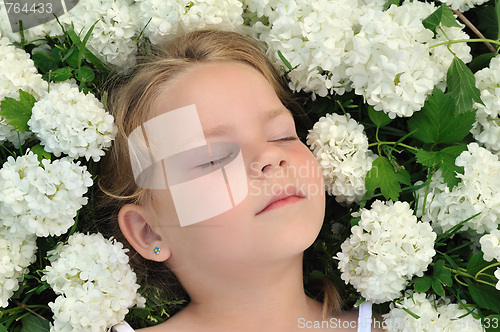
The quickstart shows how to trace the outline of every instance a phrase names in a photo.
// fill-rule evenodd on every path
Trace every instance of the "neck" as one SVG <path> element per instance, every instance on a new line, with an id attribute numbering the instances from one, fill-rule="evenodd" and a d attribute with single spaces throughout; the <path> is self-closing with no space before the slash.
<path id="1" fill-rule="evenodd" d="M 179 318 L 188 317 L 190 321 L 204 327 L 203 331 L 227 331 L 292 331 L 297 329 L 299 318 L 321 320 L 321 304 L 311 299 L 305 294 L 303 286 L 302 263 L 302 253 L 287 261 L 259 268 L 242 265 L 223 270 L 219 273 L 209 273 L 191 272 L 186 269 L 175 271 L 191 298 L 190 304 L 178 314 Z"/>

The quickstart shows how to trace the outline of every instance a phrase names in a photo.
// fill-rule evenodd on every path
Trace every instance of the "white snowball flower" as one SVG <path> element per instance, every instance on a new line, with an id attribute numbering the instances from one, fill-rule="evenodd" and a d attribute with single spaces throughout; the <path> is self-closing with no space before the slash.
<path id="1" fill-rule="evenodd" d="M 494 272 L 495 277 L 499 280 L 496 285 L 496 289 L 500 290 L 500 268 L 496 268 L 498 269 Z"/>
<path id="2" fill-rule="evenodd" d="M 349 204 L 360 201 L 366 192 L 365 182 L 366 174 L 371 168 L 373 162 L 377 156 L 372 151 L 368 149 L 368 139 L 364 131 L 364 127 L 355 120 L 350 118 L 350 115 L 327 114 L 326 116 L 319 119 L 307 136 L 307 143 L 318 161 L 322 171 L 325 182 L 325 187 L 328 193 L 335 196 L 337 202 Z"/>
<path id="3" fill-rule="evenodd" d="M 19 91 L 20 89 L 31 94 L 37 101 L 47 90 L 48 86 L 47 82 L 42 79 L 28 53 L 23 50 L 10 45 L 10 40 L 0 35 L 0 103 L 6 98 L 13 98 L 19 101 Z M 13 126 L 8 124 L 8 120 L 0 115 L 0 143 L 7 141 L 12 143 L 18 149 L 20 144 L 17 129 Z M 28 132 L 19 132 L 22 145 L 31 134 Z"/>
<path id="4" fill-rule="evenodd" d="M 165 40 L 165 36 L 176 34 L 181 29 L 191 30 L 192 29 L 204 28 L 208 25 L 223 24 L 228 27 L 235 27 L 243 24 L 242 11 L 243 13 L 242 4 L 239 0 L 199 0 L 193 1 L 183 0 L 179 1 L 169 0 L 136 0 L 134 6 L 138 14 L 139 21 L 138 25 L 141 31 L 145 26 L 144 35 L 149 38 L 153 44 L 158 44 Z M 151 20 L 147 26 L 146 25 L 151 18 Z"/>
<path id="5" fill-rule="evenodd" d="M 78 87 L 70 82 L 51 84 L 50 92 L 45 94 L 33 107 L 31 118 L 28 122 L 29 127 L 41 142 L 45 150 L 59 157 L 62 152 L 73 158 L 85 157 L 88 161 L 91 156 L 95 162 L 100 160 L 116 135 L 117 130 L 114 124 L 114 118 L 103 109 L 103 105 L 90 93 L 86 95 L 78 90 Z"/>
<path id="6" fill-rule="evenodd" d="M 43 167 L 41 167 L 37 157 L 31 150 L 25 155 L 14 158 L 10 155 L 0 171 L 0 218 L 5 226 L 9 227 L 11 233 L 22 232 L 44 236 L 54 235 L 58 236 L 66 232 L 74 223 L 73 219 L 80 208 L 87 203 L 87 198 L 82 196 L 92 184 L 91 174 L 86 171 L 86 166 L 81 166 L 65 157 L 52 162 L 46 158 L 42 160 Z"/>
<path id="7" fill-rule="evenodd" d="M 46 267 L 46 272 L 42 279 L 47 282 L 58 296 L 54 302 L 50 302 L 49 306 L 54 314 L 54 321 L 50 331 L 104 331 L 123 320 L 129 308 L 137 304 L 144 304 L 144 299 L 137 294 L 139 286 L 136 282 L 136 276 L 128 264 L 129 259 L 122 244 L 114 240 L 105 239 L 100 233 L 88 235 L 74 233 L 68 240 L 68 244 L 60 246 L 49 253 L 51 265 Z"/>
<path id="8" fill-rule="evenodd" d="M 484 105 L 475 102 L 476 114 L 476 121 L 471 131 L 475 139 L 484 145 L 488 149 L 494 153 L 500 153 L 500 88 L 500 56 L 497 56 L 490 61 L 489 67 L 482 69 L 475 73 L 476 82 L 476 86 L 481 92 L 481 99 Z"/>
<path id="9" fill-rule="evenodd" d="M 409 294 L 400 301 L 390 304 L 390 312 L 383 315 L 384 319 L 384 324 L 389 332 L 454 332 L 458 331 L 475 332 L 483 331 L 481 321 L 469 315 L 459 319 L 459 317 L 466 314 L 469 311 L 455 303 L 451 303 L 450 299 L 446 297 L 441 297 L 437 299 L 434 294 L 427 297 L 425 293 L 413 293 L 409 290 Z M 418 320 L 403 309 L 408 310 L 420 317 Z M 462 300 L 463 304 L 466 301 Z"/>
<path id="10" fill-rule="evenodd" d="M 23 280 L 23 274 L 28 272 L 27 267 L 36 260 L 36 236 L 27 234 L 24 232 L 16 232 L 12 233 L 9 228 L 3 225 L 0 218 L 0 307 L 7 307 L 10 298 L 19 287 L 19 282 Z"/>
<path id="11" fill-rule="evenodd" d="M 473 7 L 481 5 L 484 3 L 488 1 L 489 0 L 441 0 L 439 1 L 449 6 L 454 10 L 459 10 L 460 12 L 464 12 L 469 10 L 471 8 L 475 8 Z"/>
<path id="12" fill-rule="evenodd" d="M 500 230 L 496 229 L 487 234 L 482 236 L 479 241 L 481 245 L 481 249 L 484 255 L 484 260 L 489 262 L 495 259 L 500 262 Z"/>
<path id="13" fill-rule="evenodd" d="M 125 66 L 132 65 L 136 62 L 137 45 L 133 42 L 133 37 L 140 32 L 136 22 L 138 21 L 137 12 L 132 8 L 133 0 L 80 0 L 77 5 L 70 10 L 60 21 L 64 24 L 69 24 L 73 23 L 76 33 L 80 35 L 82 40 L 91 26 L 98 20 L 86 45 L 96 56 L 106 63 L 118 66 Z"/>
<path id="14" fill-rule="evenodd" d="M 384 202 L 377 200 L 372 205 L 371 209 L 364 209 L 360 211 L 361 218 L 357 226 L 351 227 L 352 234 L 341 246 L 341 250 L 335 258 L 339 259 L 339 267 L 342 273 L 341 277 L 346 283 L 351 283 L 366 300 L 375 303 L 381 303 L 398 298 L 410 279 L 415 275 L 422 276 L 435 254 L 434 245 L 436 235 L 428 223 L 418 222 L 407 202 Z"/>
<path id="15" fill-rule="evenodd" d="M 500 162 L 497 156 L 475 143 L 470 143 L 467 150 L 457 157 L 455 164 L 464 167 L 464 174 L 456 174 L 462 181 L 450 191 L 443 179 L 439 170 L 433 175 L 426 201 L 424 220 L 431 221 L 433 229 L 439 234 L 444 232 L 466 219 L 480 212 L 482 213 L 465 223 L 462 230 L 472 229 L 481 234 L 497 229 L 500 223 L 500 186 Z M 421 188 L 416 194 L 420 197 L 418 205 L 421 209 L 424 200 L 425 188 Z M 421 216 L 423 211 L 419 210 L 416 215 Z"/>
<path id="16" fill-rule="evenodd" d="M 453 58 L 453 54 L 444 46 L 431 49 L 428 48 L 444 40 L 444 35 L 439 29 L 435 39 L 433 32 L 423 26 L 422 21 L 437 8 L 433 5 L 417 1 L 411 2 L 406 1 L 400 6 L 392 6 L 385 12 L 368 9 L 364 15 L 359 18 L 360 29 L 353 39 L 353 46 L 347 57 L 346 63 L 350 66 L 346 72 L 357 95 L 363 95 L 367 103 L 374 106 L 375 110 L 382 110 L 392 118 L 397 116 L 408 117 L 422 108 L 428 95 L 432 92 L 435 85 L 444 83 L 446 72 Z M 470 48 L 461 46 L 457 46 L 454 50 L 459 58 L 466 62 L 471 61 Z M 459 28 L 444 28 L 446 35 L 459 36 L 463 38 L 467 38 L 465 33 Z"/>

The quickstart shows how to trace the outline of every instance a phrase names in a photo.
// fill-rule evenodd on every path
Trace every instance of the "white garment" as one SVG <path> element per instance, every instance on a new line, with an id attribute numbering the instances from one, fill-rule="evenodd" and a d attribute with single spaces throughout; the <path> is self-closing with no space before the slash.
<path id="1" fill-rule="evenodd" d="M 372 314 L 372 303 L 365 301 L 358 307 L 358 327 L 357 332 L 371 332 Z M 134 330 L 130 327 L 128 323 L 122 322 L 112 327 L 112 332 L 134 332 Z"/>

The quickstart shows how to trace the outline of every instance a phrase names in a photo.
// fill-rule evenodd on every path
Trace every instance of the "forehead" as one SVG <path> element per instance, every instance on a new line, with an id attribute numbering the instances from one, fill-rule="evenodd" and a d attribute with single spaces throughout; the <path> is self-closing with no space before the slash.
<path id="1" fill-rule="evenodd" d="M 284 108 L 272 86 L 258 70 L 245 63 L 231 61 L 229 62 L 219 62 L 197 65 L 187 72 L 182 74 L 165 86 L 159 93 L 153 105 L 153 112 L 154 116 L 193 104 L 195 104 L 201 121 L 203 125 L 211 125 L 223 119 L 231 118 L 237 121 L 244 121 L 253 116 L 260 116 L 259 112 Z"/>

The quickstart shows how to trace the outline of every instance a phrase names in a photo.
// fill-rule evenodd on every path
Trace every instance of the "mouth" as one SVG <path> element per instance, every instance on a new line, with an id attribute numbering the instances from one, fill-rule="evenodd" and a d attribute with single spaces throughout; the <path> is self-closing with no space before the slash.
<path id="1" fill-rule="evenodd" d="M 288 205 L 293 204 L 305 198 L 305 195 L 301 192 L 294 186 L 288 186 L 278 194 L 275 194 L 265 206 L 265 207 L 256 214 L 257 215 L 271 210 L 280 208 Z"/>

